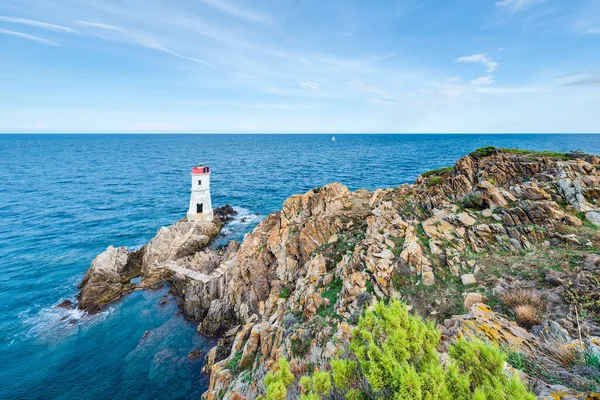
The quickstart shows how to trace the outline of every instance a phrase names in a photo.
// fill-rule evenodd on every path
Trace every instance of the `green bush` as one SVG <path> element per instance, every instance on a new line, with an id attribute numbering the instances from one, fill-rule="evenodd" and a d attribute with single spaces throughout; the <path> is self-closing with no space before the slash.
<path id="1" fill-rule="evenodd" d="M 449 166 L 451 167 L 445 167 L 433 170 L 428 171 L 422 174 L 423 177 L 438 176 L 442 176 L 449 173 L 453 172 L 454 168 L 454 167 Z"/>
<path id="2" fill-rule="evenodd" d="M 278 361 L 278 367 L 277 371 L 268 373 L 265 378 L 264 382 L 266 389 L 266 398 L 259 397 L 257 400 L 285 400 L 287 395 L 287 389 L 295 380 L 294 376 L 291 372 L 290 366 L 285 358 L 280 358 Z"/>
<path id="3" fill-rule="evenodd" d="M 420 317 L 410 315 L 405 305 L 394 299 L 387 307 L 382 301 L 363 316 L 354 332 L 348 351 L 344 356 L 331 362 L 335 389 L 349 394 L 356 399 L 377 398 L 400 399 L 450 399 L 454 400 L 473 399 L 536 399 L 516 377 L 508 378 L 503 371 L 505 356 L 498 348 L 478 341 L 459 340 L 450 347 L 450 360 L 445 368 L 441 364 L 438 351 L 439 333 L 431 323 L 424 322 Z"/>
<path id="4" fill-rule="evenodd" d="M 436 186 L 442 183 L 443 182 L 443 178 L 439 176 L 433 176 L 427 180 L 426 185 L 429 187 Z"/>
<path id="5" fill-rule="evenodd" d="M 317 371 L 312 377 L 304 376 L 299 379 L 302 400 L 316 400 L 341 395 L 350 400 L 375 399 L 450 400 L 491 400 L 496 399 L 535 400 L 535 396 L 527 391 L 516 375 L 509 377 L 505 374 L 504 367 L 506 356 L 499 348 L 481 341 L 458 340 L 450 346 L 448 361 L 443 366 L 437 349 L 440 334 L 431 323 L 422 321 L 421 317 L 410 315 L 405 305 L 397 300 L 393 300 L 387 305 L 381 301 L 363 315 L 353 333 L 349 347 L 337 358 L 331 361 L 331 372 Z M 277 372 L 268 374 L 265 383 L 267 387 L 267 400 L 285 399 L 286 389 L 295 381 L 286 360 L 280 358 Z"/>
<path id="6" fill-rule="evenodd" d="M 495 153 L 497 150 L 495 147 L 491 146 L 481 148 L 477 149 L 469 154 L 470 157 L 475 158 L 483 158 Z"/>

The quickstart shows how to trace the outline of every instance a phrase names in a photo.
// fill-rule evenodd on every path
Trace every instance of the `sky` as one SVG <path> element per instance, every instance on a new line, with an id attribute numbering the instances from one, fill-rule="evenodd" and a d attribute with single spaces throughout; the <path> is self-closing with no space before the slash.
<path id="1" fill-rule="evenodd" d="M 121 0 L 1 0 L 0 5 L 0 132 L 169 132 L 228 133 L 251 132 L 278 133 L 296 132 L 315 133 L 600 133 L 600 0 Z"/>

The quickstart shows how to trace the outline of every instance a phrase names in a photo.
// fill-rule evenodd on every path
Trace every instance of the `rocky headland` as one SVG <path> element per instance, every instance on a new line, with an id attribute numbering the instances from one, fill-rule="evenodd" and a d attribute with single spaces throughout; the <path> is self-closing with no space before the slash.
<path id="1" fill-rule="evenodd" d="M 218 344 L 206 356 L 205 371 L 212 375 L 205 399 L 252 399 L 265 394 L 265 377 L 281 356 L 289 360 L 294 376 L 330 368 L 330 360 L 348 346 L 352 331 L 362 313 L 378 299 L 401 299 L 415 313 L 435 322 L 441 334 L 439 348 L 442 357 L 456 338 L 480 338 L 501 347 L 507 355 L 506 373 L 515 373 L 540 399 L 598 399 L 600 377 L 600 157 L 577 153 L 566 154 L 485 148 L 459 159 L 455 166 L 427 172 L 412 183 L 389 189 L 351 191 L 336 182 L 287 199 L 281 211 L 269 215 L 240 243 L 232 241 L 220 248 L 210 245 L 228 219 L 227 207 L 211 222 L 180 222 L 161 228 L 150 242 L 137 251 L 111 247 L 94 259 L 79 288 L 78 307 L 93 313 L 132 290 L 150 289 L 168 281 L 186 317 L 198 323 L 199 333 L 221 337 Z M 288 399 L 300 394 L 291 390 Z"/>

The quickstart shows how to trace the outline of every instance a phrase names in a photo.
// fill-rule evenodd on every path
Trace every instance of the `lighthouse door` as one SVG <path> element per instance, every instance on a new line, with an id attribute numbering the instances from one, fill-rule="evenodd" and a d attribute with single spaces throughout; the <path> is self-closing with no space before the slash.
<path id="1" fill-rule="evenodd" d="M 197 213 L 203 213 L 203 204 L 197 204 Z"/>

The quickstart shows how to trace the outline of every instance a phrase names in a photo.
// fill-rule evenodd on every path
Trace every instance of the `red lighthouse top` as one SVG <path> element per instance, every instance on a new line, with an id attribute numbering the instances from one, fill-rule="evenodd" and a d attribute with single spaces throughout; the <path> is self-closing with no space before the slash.
<path id="1" fill-rule="evenodd" d="M 195 175 L 207 174 L 210 173 L 210 167 L 206 166 L 199 165 L 199 166 L 192 168 L 192 169 L 191 173 Z"/>

